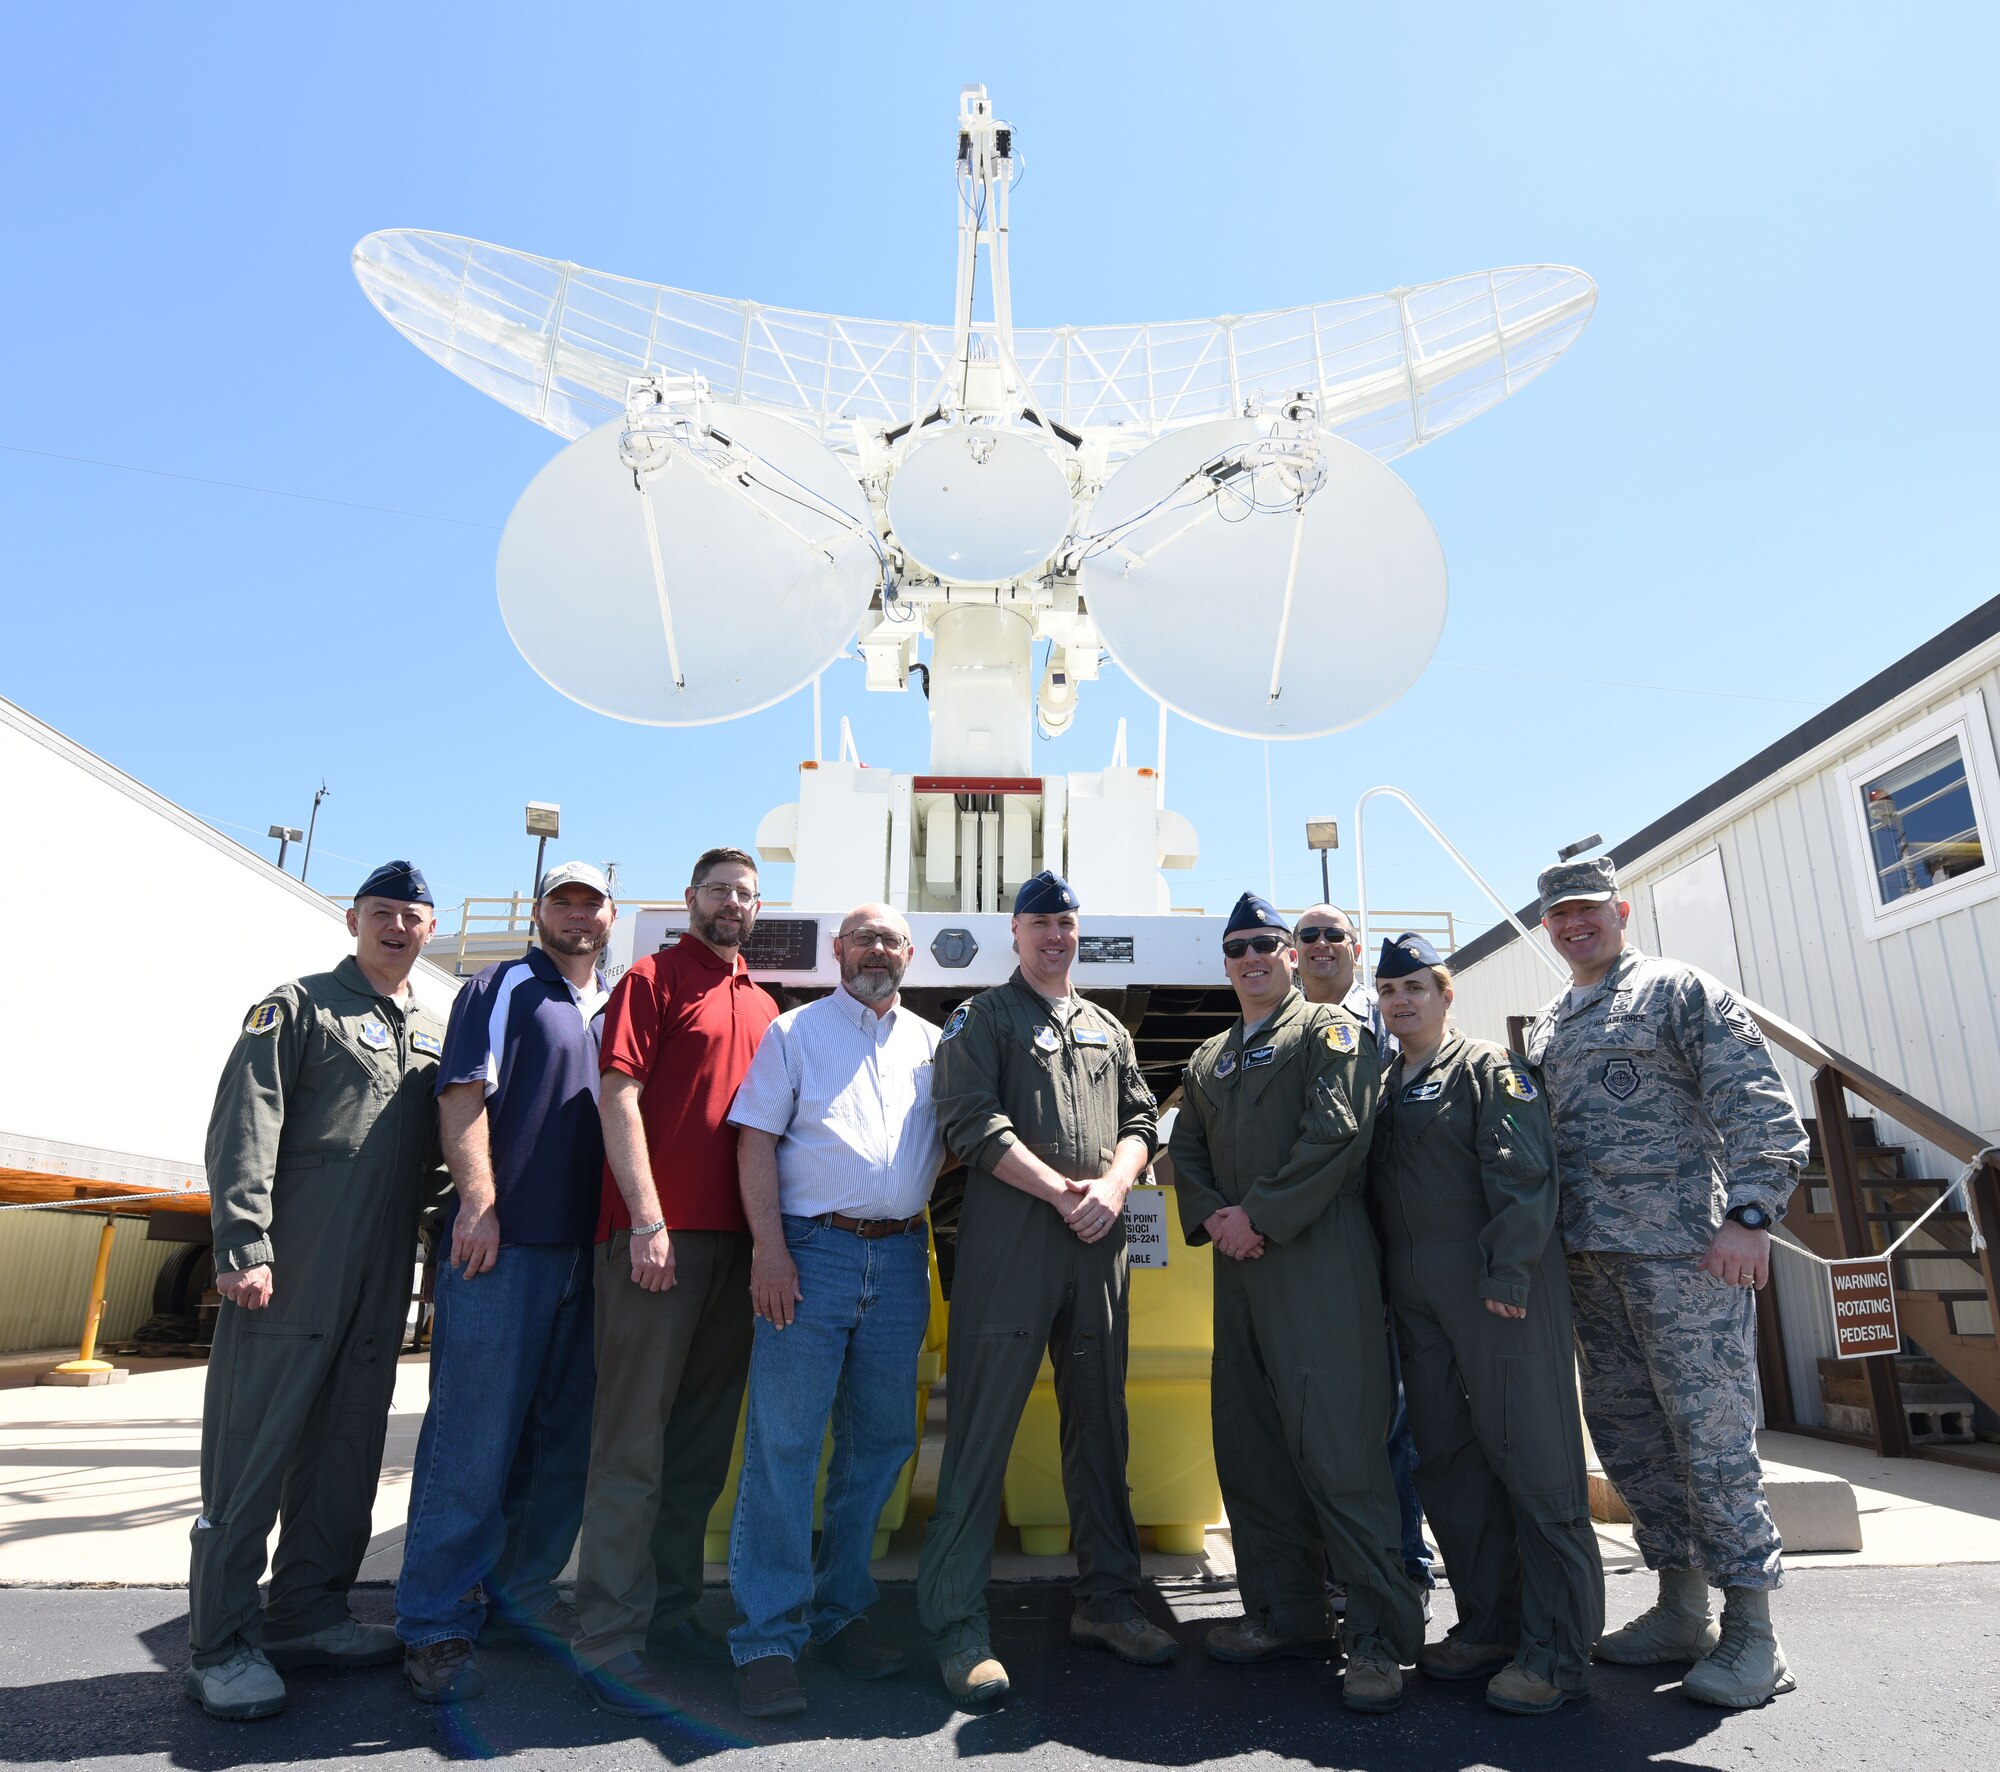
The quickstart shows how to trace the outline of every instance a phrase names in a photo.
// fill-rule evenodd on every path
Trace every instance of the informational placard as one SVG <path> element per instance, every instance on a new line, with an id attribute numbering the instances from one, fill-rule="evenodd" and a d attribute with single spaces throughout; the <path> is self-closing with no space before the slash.
<path id="1" fill-rule="evenodd" d="M 1900 1344 L 1891 1261 L 1888 1257 L 1871 1257 L 1830 1262 L 1827 1269 L 1833 1308 L 1837 1358 L 1855 1358 L 1897 1353 Z"/>
<path id="2" fill-rule="evenodd" d="M 1083 935 L 1078 938 L 1077 964 L 1134 964 L 1134 937 L 1129 935 Z"/>
<path id="3" fill-rule="evenodd" d="M 1128 1265 L 1135 1268 L 1164 1268 L 1168 1265 L 1167 1202 L 1164 1189 L 1157 1187 L 1135 1187 L 1128 1192 L 1124 1210 Z"/>

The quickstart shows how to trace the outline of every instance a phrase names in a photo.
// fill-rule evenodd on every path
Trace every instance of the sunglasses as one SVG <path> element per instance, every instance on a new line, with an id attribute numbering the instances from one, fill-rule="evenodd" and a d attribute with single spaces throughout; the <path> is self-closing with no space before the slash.
<path id="1" fill-rule="evenodd" d="M 1270 934 L 1261 934 L 1253 937 L 1225 940 L 1221 945 L 1221 950 L 1225 957 L 1232 960 L 1241 959 L 1247 953 L 1253 951 L 1260 955 L 1270 955 L 1286 944 L 1285 938 Z"/>
<path id="2" fill-rule="evenodd" d="M 1298 929 L 1295 933 L 1297 942 L 1302 945 L 1311 946 L 1323 941 L 1335 946 L 1344 945 L 1349 939 L 1348 933 L 1330 926 L 1309 926 Z"/>

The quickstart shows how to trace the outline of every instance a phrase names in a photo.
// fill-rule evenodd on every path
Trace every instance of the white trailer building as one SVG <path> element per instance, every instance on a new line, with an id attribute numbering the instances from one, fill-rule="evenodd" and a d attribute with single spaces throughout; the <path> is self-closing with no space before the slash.
<path id="1" fill-rule="evenodd" d="M 201 1154 L 218 1075 L 248 1006 L 282 979 L 329 968 L 352 949 L 341 908 L 11 703 L 0 699 L 0 779 L 6 786 L 10 840 L 0 875 L 0 920 L 48 972 L 0 1021 L 0 1200 L 94 1197 L 122 1187 L 206 1194 Z M 74 1342 L 84 1310 L 101 1220 L 81 1212 L 19 1211 L 0 1214 L 0 1352 Z M 150 1240 L 132 1223 L 115 1238 L 103 1329 L 108 1338 L 129 1333 L 149 1312 L 158 1270 L 183 1242 Z M 190 953 L 182 906 L 229 904 L 228 936 Z M 443 972 L 420 961 L 413 987 L 442 1014 L 458 986 Z M 139 893 L 162 914 L 134 916 Z"/>
<path id="2" fill-rule="evenodd" d="M 1994 749 L 2000 718 L 2000 597 L 1977 609 L 1739 767 L 1610 849 L 1632 909 L 1631 936 L 1643 950 L 1687 960 L 1914 1099 L 1907 1123 L 1877 1109 L 1874 1150 L 1862 1127 L 1861 1185 L 1884 1229 L 1907 1220 L 1931 1183 L 1956 1177 L 1967 1151 L 1943 1148 L 1928 1108 L 1988 1145 L 2000 1141 L 2000 784 Z M 2000 1360 L 1995 1351 L 1990 1250 L 1982 1261 L 1970 1248 L 1963 1216 L 1943 1212 L 1918 1234 L 1897 1278 L 1904 1332 L 1993 1408 L 2000 1408 Z M 1561 984 L 1505 922 L 1463 945 L 1454 962 L 1457 1022 L 1473 1035 L 1506 1042 L 1511 1018 L 1534 1015 Z M 1827 1353 L 1817 1270 L 1783 1257 L 1778 1282 L 1791 1409 L 1808 1428 L 1828 1423 L 1816 1361 Z M 1841 1254 L 1836 1191 L 1815 1172 L 1792 1207 L 1788 1228 L 1823 1254 Z M 1814 1065 L 1782 1049 L 1776 1056 L 1806 1115 L 1815 1114 Z M 1538 917 L 1532 902 L 1519 913 L 1532 929 Z M 1816 1128 L 1815 1170 L 1825 1158 Z"/>

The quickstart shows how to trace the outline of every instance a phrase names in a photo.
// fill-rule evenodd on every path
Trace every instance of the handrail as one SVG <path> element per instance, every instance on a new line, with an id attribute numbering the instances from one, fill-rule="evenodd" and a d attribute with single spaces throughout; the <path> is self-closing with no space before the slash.
<path id="1" fill-rule="evenodd" d="M 1973 1162 L 1986 1150 L 1988 1165 L 1998 1167 L 1985 1139 L 1843 1054 L 1828 1047 L 1768 1009 L 1744 999 L 1739 999 L 1767 1035 L 1777 1044 L 1813 1068 L 1829 1067 L 1840 1074 L 1844 1087 L 1899 1123 L 1963 1163 Z"/>

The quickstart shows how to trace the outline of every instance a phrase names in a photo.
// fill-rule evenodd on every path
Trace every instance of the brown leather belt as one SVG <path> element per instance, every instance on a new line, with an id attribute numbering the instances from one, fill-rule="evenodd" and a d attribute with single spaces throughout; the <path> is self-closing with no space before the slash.
<path id="1" fill-rule="evenodd" d="M 819 1215 L 817 1222 L 871 1240 L 914 1232 L 925 1225 L 925 1215 L 921 1213 L 905 1219 L 858 1219 L 838 1212 Z"/>

